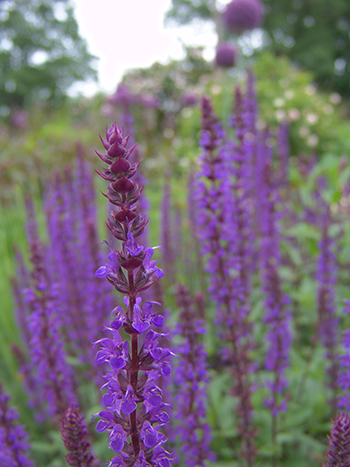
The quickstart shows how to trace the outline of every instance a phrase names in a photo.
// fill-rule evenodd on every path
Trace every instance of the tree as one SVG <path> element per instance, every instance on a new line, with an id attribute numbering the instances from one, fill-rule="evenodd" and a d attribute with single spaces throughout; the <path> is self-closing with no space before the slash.
<path id="1" fill-rule="evenodd" d="M 264 37 L 262 46 L 271 50 L 277 54 L 284 54 L 293 60 L 297 65 L 313 72 L 316 82 L 324 89 L 336 91 L 350 99 L 350 1 L 343 0 L 261 0 L 265 8 L 265 20 L 263 26 Z M 220 32 L 218 28 L 219 9 L 214 0 L 172 0 L 172 5 L 165 18 L 166 23 L 175 22 L 182 25 L 190 24 L 197 19 L 216 22 L 216 32 Z M 225 7 L 221 4 L 221 10 Z"/>
<path id="2" fill-rule="evenodd" d="M 90 78 L 97 79 L 97 73 L 92 67 L 91 63 L 94 57 L 88 53 L 85 41 L 80 37 L 70 0 L 0 0 L 0 101 L 3 108 L 17 107 L 22 108 L 27 106 L 34 101 L 47 100 L 57 104 L 65 97 L 68 89 L 75 82 Z"/>
<path id="3" fill-rule="evenodd" d="M 350 2 L 346 0 L 264 0 L 266 11 L 264 27 L 267 39 L 267 46 L 277 53 L 287 55 L 300 66 L 313 72 L 316 80 L 322 88 L 336 91 L 350 98 Z"/>

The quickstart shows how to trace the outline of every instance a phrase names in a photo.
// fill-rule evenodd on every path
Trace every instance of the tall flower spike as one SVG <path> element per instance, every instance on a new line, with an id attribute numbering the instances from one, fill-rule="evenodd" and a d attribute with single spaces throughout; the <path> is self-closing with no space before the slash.
<path id="1" fill-rule="evenodd" d="M 225 144 L 225 135 L 217 121 L 209 98 L 204 97 L 202 101 L 202 135 L 201 144 L 203 152 L 200 161 L 200 171 L 197 175 L 195 202 L 197 210 L 196 215 L 196 230 L 201 243 L 202 255 L 205 256 L 206 270 L 209 274 L 209 293 L 217 305 L 217 324 L 221 327 L 224 358 L 233 374 L 232 394 L 237 398 L 238 431 L 242 439 L 240 454 L 249 467 L 253 466 L 256 453 L 254 439 L 256 432 L 253 421 L 253 413 L 251 397 L 252 385 L 247 375 L 253 368 L 249 355 L 250 347 L 249 332 L 247 299 L 249 284 L 246 268 L 240 266 L 243 258 L 241 247 L 245 242 L 245 236 L 241 243 L 238 238 L 238 205 L 234 193 L 232 161 L 230 151 L 233 147 Z"/>
<path id="2" fill-rule="evenodd" d="M 318 286 L 317 289 L 318 337 L 326 350 L 325 355 L 327 362 L 328 384 L 332 391 L 332 397 L 329 402 L 334 412 L 337 408 L 337 400 L 339 376 L 339 356 L 337 351 L 338 343 L 338 327 L 339 321 L 336 315 L 336 299 L 335 286 L 337 282 L 337 262 L 336 257 L 333 251 L 334 245 L 334 241 L 330 236 L 329 232 L 332 220 L 330 211 L 330 207 L 326 205 L 324 209 L 325 211 L 321 216 L 321 239 L 319 243 L 319 254 L 316 278 Z"/>
<path id="3" fill-rule="evenodd" d="M 167 358 L 172 354 L 169 350 L 160 348 L 159 341 L 162 335 L 153 329 L 162 327 L 164 319 L 153 309 L 157 302 L 147 301 L 143 303 L 139 294 L 157 281 L 163 274 L 152 258 L 155 249 L 139 245 L 136 240 L 142 233 L 148 221 L 140 213 L 136 205 L 142 190 L 132 178 L 136 173 L 139 163 L 130 163 L 130 156 L 135 148 L 127 149 L 128 139 L 118 125 L 114 123 L 106 131 L 106 139 L 100 138 L 107 153 L 98 155 L 108 166 L 99 173 L 109 184 L 106 196 L 116 209 L 112 210 L 107 225 L 114 237 L 121 242 L 120 250 L 112 249 L 108 257 L 109 262 L 96 271 L 97 277 L 106 277 L 116 290 L 124 294 L 124 307 L 119 306 L 113 310 L 113 318 L 108 328 L 112 338 L 102 338 L 95 343 L 99 345 L 96 361 L 109 364 L 109 371 L 104 375 L 105 380 L 103 402 L 106 408 L 98 413 L 100 419 L 96 428 L 98 432 L 108 431 L 109 435 L 109 447 L 117 453 L 108 466 L 153 466 L 168 467 L 171 456 L 163 447 L 166 437 L 159 429 L 170 420 L 164 409 L 167 405 L 162 400 L 162 391 L 155 381 L 162 376 L 170 376 L 170 366 Z M 128 337 L 125 341 L 118 332 L 121 327 Z"/>
<path id="4" fill-rule="evenodd" d="M 328 439 L 329 447 L 326 454 L 327 462 L 323 464 L 323 467 L 350 467 L 350 422 L 349 415 L 345 413 L 342 413 L 337 415 L 336 419 L 333 422 L 333 426 L 331 429 L 331 433 Z"/>
<path id="5" fill-rule="evenodd" d="M 59 420 L 68 406 L 76 402 L 76 397 L 74 393 L 72 372 L 66 360 L 66 353 L 64 348 L 58 304 L 57 289 L 50 282 L 45 264 L 43 247 L 37 236 L 34 219 L 30 219 L 30 258 L 32 266 L 30 287 L 24 290 L 26 302 L 30 311 L 29 322 L 29 329 L 31 338 L 29 348 L 32 366 L 35 370 L 35 377 L 37 381 L 37 387 L 40 392 L 42 403 L 49 415 Z M 28 214 L 31 218 L 31 209 Z"/>
<path id="6" fill-rule="evenodd" d="M 270 409 L 274 419 L 280 411 L 286 411 L 288 381 L 285 375 L 285 371 L 289 364 L 290 347 L 292 339 L 290 328 L 291 316 L 289 309 L 290 300 L 283 292 L 279 268 L 281 263 L 280 240 L 278 223 L 279 213 L 277 209 L 277 190 L 272 181 L 272 173 L 271 160 L 266 161 L 263 177 L 264 181 L 263 189 L 261 193 L 263 212 L 262 233 L 260 245 L 261 251 L 262 286 L 265 297 L 265 304 L 266 312 L 264 318 L 264 322 L 267 328 L 266 339 L 269 347 L 266 354 L 265 363 L 266 370 L 270 373 L 270 378 L 267 383 L 270 395 L 265 402 Z"/>
<path id="7" fill-rule="evenodd" d="M 94 459 L 93 455 L 90 452 L 90 443 L 86 440 L 87 434 L 87 430 L 83 421 L 83 417 L 80 417 L 77 406 L 70 406 L 65 413 L 65 415 L 62 424 L 61 432 L 63 441 L 68 453 L 65 457 L 68 465 L 71 467 L 89 467 L 92 463 Z"/>
<path id="8" fill-rule="evenodd" d="M 204 309 L 198 309 L 196 301 L 191 297 L 188 289 L 184 285 L 179 284 L 176 291 L 177 303 L 180 310 L 176 333 L 182 340 L 179 355 L 180 360 L 176 369 L 174 414 L 174 418 L 178 423 L 174 430 L 179 435 L 181 443 L 179 457 L 183 459 L 184 464 L 189 467 L 204 467 L 208 460 L 216 460 L 210 448 L 211 435 L 209 426 L 206 421 L 208 402 L 207 387 L 209 378 L 207 368 L 207 354 L 200 340 L 202 334 L 206 332 L 204 321 L 200 315 Z"/>
<path id="9" fill-rule="evenodd" d="M 33 462 L 28 457 L 26 453 L 30 446 L 27 440 L 28 436 L 23 427 L 16 422 L 18 415 L 13 408 L 10 408 L 8 404 L 10 398 L 3 390 L 1 383 L 0 384 L 0 465 L 4 467 L 34 467 Z"/>

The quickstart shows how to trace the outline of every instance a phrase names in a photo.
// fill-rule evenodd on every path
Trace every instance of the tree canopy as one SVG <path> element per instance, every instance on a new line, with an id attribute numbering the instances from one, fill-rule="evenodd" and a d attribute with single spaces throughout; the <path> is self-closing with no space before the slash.
<path id="1" fill-rule="evenodd" d="M 58 104 L 66 94 L 70 86 L 75 82 L 91 78 L 96 80 L 97 74 L 92 65 L 93 56 L 88 53 L 86 44 L 79 34 L 78 27 L 70 0 L 0 0 L 0 101 L 3 108 L 18 107 L 22 108 L 34 101 L 41 100 L 48 100 Z"/>

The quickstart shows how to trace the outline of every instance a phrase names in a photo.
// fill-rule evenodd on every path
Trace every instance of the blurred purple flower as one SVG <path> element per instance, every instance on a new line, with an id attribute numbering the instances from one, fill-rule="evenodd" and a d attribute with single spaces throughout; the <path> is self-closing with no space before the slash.
<path id="1" fill-rule="evenodd" d="M 241 32 L 247 30 L 251 30 L 258 27 L 262 24 L 264 16 L 263 11 L 263 4 L 258 0 L 232 0 L 227 6 L 222 16 L 223 22 L 227 30 L 234 32 Z"/>
<path id="2" fill-rule="evenodd" d="M 181 103 L 182 107 L 192 107 L 198 104 L 198 97 L 192 93 L 186 92 L 188 93 L 184 93 L 181 97 Z"/>
<path id="3" fill-rule="evenodd" d="M 237 54 L 236 48 L 232 45 L 228 43 L 220 43 L 217 47 L 215 61 L 217 66 L 228 68 L 234 66 L 236 59 L 236 52 Z"/>
<path id="4" fill-rule="evenodd" d="M 28 125 L 28 119 L 29 115 L 27 111 L 19 109 L 13 109 L 11 112 L 10 121 L 11 125 L 17 129 L 19 130 L 23 130 L 27 129 Z"/>
<path id="5" fill-rule="evenodd" d="M 202 295 L 197 295 L 194 300 L 191 296 L 190 292 L 183 284 L 179 284 L 176 291 L 177 304 L 180 310 L 176 331 L 177 336 L 182 339 L 178 354 L 179 361 L 176 367 L 174 414 L 174 418 L 177 422 L 174 428 L 174 436 L 179 435 L 181 446 L 179 456 L 187 467 L 204 467 L 208 460 L 215 461 L 215 457 L 210 448 L 211 432 L 209 425 L 206 421 L 207 417 L 208 398 L 207 387 L 209 379 L 207 367 L 207 355 L 200 337 L 206 332 L 204 321 L 200 315 L 203 311 L 199 304 L 203 305 Z"/>
<path id="6" fill-rule="evenodd" d="M 15 410 L 9 407 L 8 403 L 10 399 L 8 395 L 3 390 L 1 383 L 0 384 L 0 465 L 4 467 L 34 467 L 33 463 L 27 456 L 26 452 L 30 447 L 28 441 L 28 435 L 22 426 L 16 422 L 19 417 Z"/>

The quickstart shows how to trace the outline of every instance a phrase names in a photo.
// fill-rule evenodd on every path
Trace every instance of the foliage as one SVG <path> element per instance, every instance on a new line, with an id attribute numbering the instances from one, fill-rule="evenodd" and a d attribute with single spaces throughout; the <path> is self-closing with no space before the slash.
<path id="1" fill-rule="evenodd" d="M 288 0 L 264 0 L 266 7 L 266 14 L 264 26 L 268 40 L 268 46 L 274 53 L 286 55 L 305 69 L 312 71 L 317 82 L 321 87 L 338 92 L 346 97 L 350 97 L 349 74 L 350 53 L 349 55 L 350 40 L 348 32 L 350 25 L 350 4 L 345 0 L 322 0 L 314 1 L 298 0 L 292 2 Z"/>
<path id="2" fill-rule="evenodd" d="M 20 0 L 15 2 L 11 0 L 0 0 L 0 7 L 0 98 L 3 114 L 11 107 L 17 107 L 22 108 L 38 100 L 49 101 L 56 105 L 62 101 L 71 85 L 75 82 L 90 78 L 96 79 L 96 72 L 91 66 L 93 58 L 88 52 L 85 41 L 80 37 L 70 0 L 47 0 L 43 2 L 36 0 Z"/>
<path id="3" fill-rule="evenodd" d="M 205 20 L 209 20 L 212 18 L 215 7 L 215 0 L 201 0 L 197 1 L 189 0 L 172 0 L 172 5 L 170 9 L 166 14 L 165 20 L 167 24 L 173 21 L 180 23 L 182 25 L 186 25 L 193 22 L 196 19 Z"/>
<path id="4" fill-rule="evenodd" d="M 287 56 L 301 67 L 312 72 L 316 81 L 323 89 L 332 90 L 350 98 L 349 74 L 350 53 L 350 40 L 348 32 L 350 25 L 350 4 L 345 0 L 319 0 L 315 1 L 299 0 L 263 0 L 265 7 L 265 21 L 262 27 L 264 33 L 262 43 L 263 47 L 278 55 L 282 54 Z M 196 1 L 192 0 L 173 0 L 171 7 L 166 16 L 167 20 L 182 25 L 189 24 L 198 19 L 206 21 L 214 21 L 220 41 L 225 33 L 222 29 L 219 7 L 214 4 L 205 0 Z"/>

